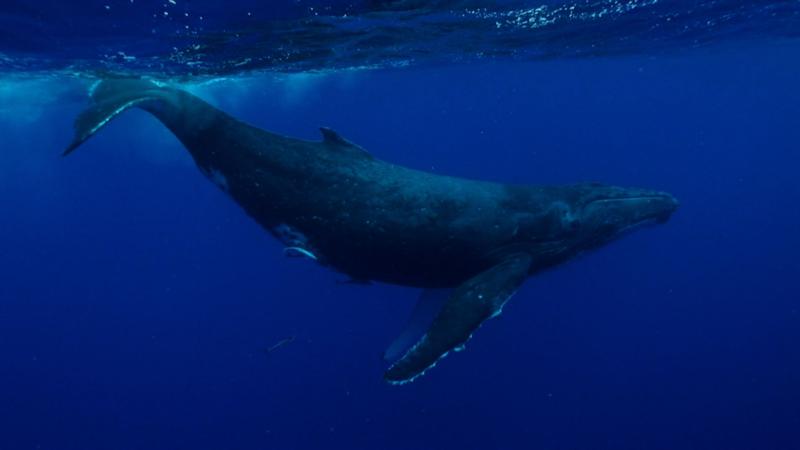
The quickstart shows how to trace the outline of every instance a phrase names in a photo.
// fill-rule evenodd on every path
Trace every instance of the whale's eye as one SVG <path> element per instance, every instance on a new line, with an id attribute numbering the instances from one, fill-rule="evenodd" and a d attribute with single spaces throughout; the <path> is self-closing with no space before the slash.
<path id="1" fill-rule="evenodd" d="M 561 212 L 561 229 L 567 231 L 576 231 L 580 227 L 581 223 L 580 219 L 577 214 L 573 213 L 570 209 L 566 208 Z"/>

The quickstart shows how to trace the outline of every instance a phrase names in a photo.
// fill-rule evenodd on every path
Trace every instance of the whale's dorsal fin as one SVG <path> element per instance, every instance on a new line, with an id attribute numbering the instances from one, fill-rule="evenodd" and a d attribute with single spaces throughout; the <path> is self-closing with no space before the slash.
<path id="1" fill-rule="evenodd" d="M 384 376 L 387 381 L 393 384 L 403 384 L 414 380 L 449 352 L 461 350 L 472 334 L 485 320 L 497 316 L 505 303 L 516 291 L 526 278 L 531 264 L 531 258 L 529 254 L 519 253 L 507 257 L 497 264 L 468 280 L 454 290 L 424 335 L 396 362 L 387 370 Z"/>
<path id="2" fill-rule="evenodd" d="M 323 143 L 339 147 L 356 150 L 365 156 L 371 157 L 371 154 L 362 147 L 348 140 L 332 129 L 327 127 L 319 127 L 323 138 Z"/>
<path id="3" fill-rule="evenodd" d="M 320 127 L 320 131 L 322 135 L 324 143 L 343 145 L 348 146 L 357 146 L 351 142 L 343 137 L 333 129 L 326 127 Z"/>

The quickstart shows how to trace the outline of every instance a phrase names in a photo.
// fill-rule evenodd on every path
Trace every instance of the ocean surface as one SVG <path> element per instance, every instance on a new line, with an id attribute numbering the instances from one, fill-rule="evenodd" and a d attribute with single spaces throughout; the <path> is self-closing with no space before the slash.
<path id="1" fill-rule="evenodd" d="M 390 1 L 61 1 L 0 3 L 0 450 L 318 449 L 800 450 L 800 207 L 800 1 Z M 465 348 L 413 383 L 394 387 L 384 382 L 381 353 L 402 328 L 419 294 L 415 288 L 341 283 L 347 278 L 304 259 L 285 258 L 281 246 L 200 173 L 177 139 L 152 117 L 138 110 L 124 114 L 68 159 L 59 156 L 72 137 L 72 121 L 85 106 L 91 84 L 107 76 L 140 76 L 176 84 L 253 125 L 290 136 L 319 140 L 318 126 L 327 126 L 384 160 L 435 173 L 510 183 L 557 184 L 592 181 L 669 191 L 682 203 L 668 224 L 643 230 L 528 280 L 499 317 L 483 326 Z"/>

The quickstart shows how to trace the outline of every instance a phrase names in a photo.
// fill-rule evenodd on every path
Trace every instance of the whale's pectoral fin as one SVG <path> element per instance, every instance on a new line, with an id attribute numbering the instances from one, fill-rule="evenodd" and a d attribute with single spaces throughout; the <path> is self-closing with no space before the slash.
<path id="1" fill-rule="evenodd" d="M 91 101 L 89 107 L 80 114 L 74 123 L 75 133 L 73 140 L 62 155 L 68 155 L 114 118 L 129 109 L 147 102 L 157 100 L 163 97 L 163 90 L 153 83 L 145 80 L 135 79 L 115 79 L 101 81 L 94 85 L 90 93 Z"/>
<path id="2" fill-rule="evenodd" d="M 406 383 L 421 375 L 451 350 L 460 351 L 474 331 L 486 320 L 499 314 L 506 301 L 512 296 L 527 277 L 531 262 L 530 254 L 513 254 L 494 266 L 463 283 L 451 295 L 427 331 L 418 342 L 387 370 L 384 376 L 387 381 L 394 384 Z"/>
<path id="3" fill-rule="evenodd" d="M 390 363 L 395 361 L 404 355 L 426 332 L 430 327 L 436 317 L 452 293 L 452 289 L 425 289 L 421 293 L 413 310 L 403 330 L 395 339 L 384 352 L 383 357 L 385 361 Z"/>

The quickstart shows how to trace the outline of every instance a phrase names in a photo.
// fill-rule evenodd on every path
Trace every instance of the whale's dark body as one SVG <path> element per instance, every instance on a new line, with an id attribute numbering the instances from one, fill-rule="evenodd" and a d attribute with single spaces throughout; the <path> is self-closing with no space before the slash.
<path id="1" fill-rule="evenodd" d="M 308 256 L 351 277 L 354 281 L 377 281 L 424 288 L 454 288 L 422 337 L 387 370 L 386 379 L 400 384 L 421 374 L 448 351 L 461 348 L 481 322 L 496 315 L 528 275 L 564 261 L 585 250 L 607 242 L 632 227 L 650 221 L 665 221 L 678 205 L 672 196 L 666 193 L 593 184 L 542 187 L 505 185 L 436 175 L 386 163 L 328 129 L 322 128 L 323 141 L 313 142 L 284 137 L 247 125 L 188 93 L 141 80 L 106 80 L 94 88 L 92 105 L 76 120 L 76 138 L 65 153 L 71 152 L 114 117 L 134 105 L 151 112 L 179 138 L 204 173 L 226 192 L 266 229 L 286 244 L 288 254 Z"/>

